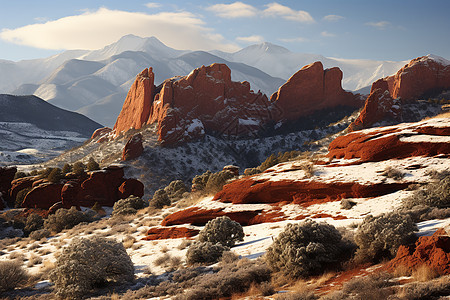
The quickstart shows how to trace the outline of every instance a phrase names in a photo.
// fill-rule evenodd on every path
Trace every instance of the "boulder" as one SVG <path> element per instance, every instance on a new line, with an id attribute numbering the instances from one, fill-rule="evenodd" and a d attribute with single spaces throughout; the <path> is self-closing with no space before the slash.
<path id="1" fill-rule="evenodd" d="M 15 167 L 0 167 L 0 209 L 4 209 L 4 205 L 2 199 L 7 202 L 11 202 L 11 199 L 9 197 L 9 191 L 12 185 L 12 181 L 14 180 L 15 173 L 17 172 L 17 168 Z M 13 202 L 15 198 L 13 198 L 12 200 Z"/>
<path id="2" fill-rule="evenodd" d="M 31 188 L 33 183 L 36 179 L 36 177 L 22 177 L 24 178 L 19 178 L 12 181 L 11 183 L 11 187 L 9 191 L 9 198 L 13 202 L 9 204 L 13 206 L 13 205 L 18 193 L 22 190 L 26 188 Z"/>
<path id="3" fill-rule="evenodd" d="M 108 140 L 107 136 L 114 131 L 110 128 L 108 127 L 105 127 L 95 130 L 91 137 L 91 140 L 96 140 L 97 143 L 101 143 Z"/>
<path id="4" fill-rule="evenodd" d="M 73 206 L 75 206 L 79 208 L 80 204 L 79 203 L 79 194 L 81 190 L 81 186 L 79 182 L 77 181 L 72 180 L 65 183 L 61 191 L 61 202 L 60 206 L 65 208 L 68 209 L 72 207 Z M 59 205 L 56 209 L 60 208 Z"/>
<path id="5" fill-rule="evenodd" d="M 149 117 L 156 88 L 154 84 L 154 74 L 151 67 L 150 69 L 145 69 L 139 74 L 137 76 L 129 91 L 125 100 L 121 111 L 116 121 L 114 128 L 115 135 L 117 135 L 124 131 L 127 131 L 132 128 L 139 129 L 146 123 Z"/>
<path id="6" fill-rule="evenodd" d="M 126 179 L 120 186 L 118 189 L 118 198 L 120 199 L 124 199 L 129 197 L 133 195 L 137 197 L 142 197 L 144 194 L 144 186 L 140 181 L 136 179 L 130 178 L 131 179 Z"/>
<path id="7" fill-rule="evenodd" d="M 153 227 L 148 230 L 147 234 L 148 235 L 142 239 L 145 240 L 152 240 L 169 239 L 186 238 L 190 238 L 197 235 L 197 234 L 201 231 L 196 229 L 185 227 Z"/>
<path id="8" fill-rule="evenodd" d="M 122 159 L 123 161 L 132 160 L 138 157 L 142 154 L 144 150 L 143 145 L 143 139 L 142 134 L 138 133 L 130 137 L 128 141 L 124 147 L 122 155 Z"/>
<path id="9" fill-rule="evenodd" d="M 343 73 L 339 68 L 333 68 L 324 70 L 321 62 L 315 62 L 304 67 L 296 73 L 276 92 L 272 95 L 270 99 L 283 113 L 279 116 L 281 120 L 295 121 L 302 117 L 323 109 L 332 108 L 339 106 L 348 106 L 356 108 L 362 107 L 363 103 L 358 96 L 343 90 L 341 84 Z"/>
<path id="10" fill-rule="evenodd" d="M 389 262 L 386 268 L 391 271 L 395 271 L 400 266 L 406 267 L 408 270 L 412 271 L 424 265 L 441 275 L 450 275 L 450 236 L 444 229 L 440 229 L 431 236 L 423 236 L 419 238 L 413 246 L 400 246 L 397 252 L 396 257 Z"/>
<path id="11" fill-rule="evenodd" d="M 48 209 L 56 203 L 61 201 L 61 191 L 63 187 L 63 184 L 46 183 L 42 183 L 31 190 L 25 197 L 23 202 L 21 206 L 28 208 L 35 208 Z"/>

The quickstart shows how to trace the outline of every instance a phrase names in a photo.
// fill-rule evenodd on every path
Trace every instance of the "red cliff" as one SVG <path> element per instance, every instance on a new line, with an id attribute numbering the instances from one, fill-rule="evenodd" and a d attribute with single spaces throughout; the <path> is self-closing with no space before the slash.
<path id="1" fill-rule="evenodd" d="M 341 83 L 343 76 L 342 72 L 338 67 L 324 70 L 321 62 L 315 62 L 304 67 L 296 73 L 282 86 L 271 97 L 271 101 L 277 105 L 283 112 L 281 119 L 292 121 L 319 110 L 341 106 L 349 106 L 359 108 L 363 104 L 359 97 L 342 89 Z"/>

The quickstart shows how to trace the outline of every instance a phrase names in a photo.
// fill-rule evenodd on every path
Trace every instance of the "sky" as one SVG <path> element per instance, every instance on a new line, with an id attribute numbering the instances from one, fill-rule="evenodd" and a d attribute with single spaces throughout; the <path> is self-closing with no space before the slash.
<path id="1" fill-rule="evenodd" d="M 18 1 L 0 0 L 0 59 L 15 61 L 45 57 L 71 49 L 99 49 L 118 40 L 122 35 L 133 34 L 143 37 L 154 36 L 170 47 L 181 50 L 218 50 L 234 52 L 252 44 L 268 42 L 282 46 L 294 52 L 320 54 L 328 57 L 385 60 L 406 60 L 429 54 L 434 54 L 450 59 L 450 0 L 309 0 L 275 1 L 271 0 L 213 1 L 204 0 L 196 1 L 171 0 L 155 2 L 132 0 L 24 0 Z"/>

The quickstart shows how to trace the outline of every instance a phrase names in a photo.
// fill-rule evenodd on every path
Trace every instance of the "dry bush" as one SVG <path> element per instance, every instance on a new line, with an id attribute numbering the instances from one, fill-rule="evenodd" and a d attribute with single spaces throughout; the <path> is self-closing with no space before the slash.
<path id="1" fill-rule="evenodd" d="M 174 181 L 173 181 L 167 186 L 164 189 L 166 192 L 171 201 L 172 202 L 176 202 L 183 198 L 184 193 L 188 192 L 188 189 L 182 180 L 176 180 Z"/>
<path id="2" fill-rule="evenodd" d="M 287 276 L 296 278 L 301 277 L 305 277 L 323 272 L 326 267 L 333 263 L 337 262 L 338 257 L 341 252 L 342 243 L 341 242 L 342 238 L 340 233 L 334 226 L 324 223 L 318 223 L 309 219 L 304 222 L 299 224 L 288 224 L 283 232 L 282 231 L 267 250 L 265 258 L 271 268 L 275 271 L 281 271 Z"/>
<path id="3" fill-rule="evenodd" d="M 31 267 L 38 264 L 41 264 L 43 260 L 42 257 L 35 255 L 37 254 L 32 254 L 29 259 L 28 264 L 27 262 L 27 267 Z"/>
<path id="4" fill-rule="evenodd" d="M 318 297 L 314 295 L 314 293 L 310 291 L 300 291 L 296 292 L 292 292 L 280 294 L 277 295 L 275 299 L 278 300 L 313 300 L 318 299 Z"/>
<path id="5" fill-rule="evenodd" d="M 50 277 L 55 284 L 55 289 L 57 296 L 65 298 L 80 298 L 95 288 L 113 282 L 130 282 L 134 280 L 134 266 L 123 245 L 114 241 L 99 237 L 91 237 L 89 238 L 75 238 L 71 242 L 64 250 L 56 262 L 56 268 L 51 272 Z"/>
<path id="6" fill-rule="evenodd" d="M 167 193 L 164 189 L 160 189 L 156 191 L 155 192 L 152 199 L 151 199 L 149 203 L 150 207 L 154 208 L 159 209 L 163 208 L 165 206 L 169 206 L 171 203 L 171 201 Z"/>
<path id="7" fill-rule="evenodd" d="M 409 215 L 404 215 L 397 213 L 388 213 L 375 217 L 370 215 L 365 218 L 363 222 L 359 225 L 355 235 L 355 242 L 358 247 L 355 257 L 355 261 L 360 262 L 380 261 L 383 258 L 390 258 L 395 256 L 399 246 L 408 244 L 412 242 L 416 239 L 414 232 L 417 231 L 417 227 Z"/>
<path id="8" fill-rule="evenodd" d="M 122 242 L 125 248 L 127 249 L 131 247 L 132 247 L 136 240 L 133 236 L 126 236 L 123 241 L 124 242 Z"/>
<path id="9" fill-rule="evenodd" d="M 346 210 L 350 209 L 357 204 L 357 203 L 351 200 L 347 199 L 342 199 L 344 200 L 341 200 L 340 204 L 340 208 L 342 209 L 346 209 Z"/>
<path id="10" fill-rule="evenodd" d="M 168 266 L 171 258 L 172 257 L 169 253 L 165 253 L 165 254 L 160 256 L 154 261 L 154 265 L 157 266 Z"/>
<path id="11" fill-rule="evenodd" d="M 15 261 L 0 261 L 0 292 L 2 292 L 15 289 L 15 288 L 24 284 L 28 281 L 29 277 L 28 273 L 24 270 L 21 262 L 13 260 Z"/>
<path id="12" fill-rule="evenodd" d="M 187 264 L 191 265 L 198 264 L 210 264 L 218 262 L 224 252 L 229 250 L 229 248 L 219 243 L 214 244 L 210 242 L 194 242 L 188 249 L 186 255 L 186 260 Z"/>
<path id="13" fill-rule="evenodd" d="M 190 240 L 184 239 L 177 247 L 178 250 L 183 250 L 190 246 L 192 243 L 192 241 Z"/>
<path id="14" fill-rule="evenodd" d="M 305 172 L 305 176 L 306 178 L 310 178 L 310 177 L 314 176 L 315 172 L 315 168 L 313 163 L 311 162 L 306 162 L 301 165 L 301 169 Z"/>
<path id="15" fill-rule="evenodd" d="M 244 235 L 243 228 L 239 223 L 232 220 L 226 216 L 222 216 L 209 221 L 205 226 L 200 232 L 198 238 L 199 242 L 209 242 L 213 244 L 219 243 L 227 247 L 231 247 L 238 241 L 243 241 Z"/>
<path id="16" fill-rule="evenodd" d="M 406 174 L 401 171 L 395 168 L 391 167 L 387 167 L 383 172 L 381 175 L 387 177 L 387 178 L 391 178 L 395 180 L 400 180 L 404 178 L 405 175 Z"/>
<path id="17" fill-rule="evenodd" d="M 417 281 L 423 282 L 432 280 L 433 279 L 439 276 L 439 274 L 433 269 L 427 265 L 425 264 L 419 266 L 414 270 L 412 272 L 412 277 Z"/>
<path id="18" fill-rule="evenodd" d="M 54 214 L 48 216 L 44 223 L 44 228 L 52 232 L 58 233 L 65 229 L 69 229 L 83 222 L 88 223 L 94 221 L 92 214 L 86 213 L 78 210 L 74 207 L 68 209 L 60 208 Z"/>
<path id="19" fill-rule="evenodd" d="M 112 215 L 114 216 L 119 215 L 136 215 L 137 211 L 144 208 L 149 206 L 149 205 L 148 201 L 144 200 L 141 198 L 135 196 L 131 196 L 125 199 L 121 199 L 114 203 Z"/>
<path id="20" fill-rule="evenodd" d="M 407 300 L 414 299 L 443 299 L 450 294 L 450 274 L 430 281 L 424 282 L 415 282 L 403 285 L 397 294 L 397 299 Z"/>

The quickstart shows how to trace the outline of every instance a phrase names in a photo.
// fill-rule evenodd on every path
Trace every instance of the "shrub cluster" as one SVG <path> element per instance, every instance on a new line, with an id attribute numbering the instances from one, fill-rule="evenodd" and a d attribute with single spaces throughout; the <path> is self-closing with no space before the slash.
<path id="1" fill-rule="evenodd" d="M 129 197 L 125 199 L 121 199 L 114 203 L 112 215 L 119 215 L 136 214 L 138 210 L 142 209 L 148 206 L 148 202 L 138 197 L 132 195 L 132 196 Z"/>
<path id="2" fill-rule="evenodd" d="M 196 175 L 192 181 L 192 191 L 200 191 L 206 193 L 215 193 L 221 190 L 226 183 L 231 179 L 235 177 L 234 173 L 229 170 L 223 170 L 216 173 L 213 173 L 209 170 L 201 175 Z"/>
<path id="3" fill-rule="evenodd" d="M 395 168 L 391 167 L 387 167 L 381 175 L 387 177 L 387 178 L 391 178 L 395 180 L 400 180 L 404 178 L 405 175 L 406 174 L 401 171 Z"/>
<path id="4" fill-rule="evenodd" d="M 176 181 L 173 181 L 167 186 L 164 189 L 171 201 L 171 202 L 175 202 L 179 200 L 184 196 L 182 195 L 188 191 L 188 190 L 186 186 L 183 181 L 179 180 L 174 180 Z"/>
<path id="5" fill-rule="evenodd" d="M 210 242 L 194 242 L 188 249 L 186 255 L 186 261 L 189 265 L 198 264 L 210 264 L 218 262 L 224 252 L 229 250 L 229 248 L 224 246 L 219 243 L 214 244 Z"/>
<path id="6" fill-rule="evenodd" d="M 214 244 L 219 243 L 227 247 L 232 247 L 238 241 L 243 241 L 244 235 L 243 228 L 239 223 L 232 220 L 226 216 L 222 216 L 209 221 L 205 226 L 199 233 L 198 240 L 202 242 L 209 242 Z"/>
<path id="7" fill-rule="evenodd" d="M 299 156 L 302 152 L 294 150 L 293 151 L 289 151 L 284 153 L 279 152 L 277 155 L 273 154 L 270 155 L 258 168 L 260 172 L 262 172 L 271 167 L 283 162 L 289 161 Z"/>
<path id="8" fill-rule="evenodd" d="M 10 261 L 0 261 L 0 292 L 3 292 L 14 289 L 19 286 L 27 282 L 29 275 L 25 269 L 24 271 L 22 264 L 18 261 L 14 261 L 8 260 Z"/>
<path id="9" fill-rule="evenodd" d="M 90 157 L 86 166 L 86 167 L 88 171 L 92 171 L 99 170 L 100 168 L 99 164 L 97 163 L 93 157 Z"/>
<path id="10" fill-rule="evenodd" d="M 404 201 L 404 207 L 411 208 L 420 205 L 424 205 L 428 207 L 445 208 L 450 208 L 450 178 L 449 174 L 447 174 L 436 182 L 428 184 L 425 188 L 417 191 L 410 197 Z"/>
<path id="11" fill-rule="evenodd" d="M 24 229 L 25 234 L 29 234 L 34 231 L 42 229 L 44 225 L 44 221 L 43 217 L 37 214 L 31 214 L 27 217 Z"/>
<path id="12" fill-rule="evenodd" d="M 356 261 L 362 262 L 371 261 L 375 261 L 376 262 L 383 258 L 390 258 L 396 255 L 399 246 L 413 242 L 415 240 L 415 236 L 414 232 L 417 231 L 417 227 L 409 215 L 403 215 L 395 212 L 385 214 L 375 217 L 368 215 L 358 227 L 355 236 L 355 242 L 358 247 L 355 257 Z"/>
<path id="13" fill-rule="evenodd" d="M 154 194 L 152 199 L 150 200 L 149 204 L 150 206 L 155 208 L 160 209 L 171 204 L 171 201 L 167 193 L 164 189 L 158 189 Z"/>
<path id="14" fill-rule="evenodd" d="M 268 249 L 266 253 L 265 258 L 271 268 L 276 271 L 283 271 L 287 276 L 296 277 L 305 277 L 323 272 L 326 266 L 331 263 L 336 262 L 341 250 L 341 234 L 334 226 L 324 223 L 318 223 L 309 219 L 304 222 L 299 224 L 288 224 L 283 232 L 281 232 Z"/>
<path id="15" fill-rule="evenodd" d="M 75 238 L 63 251 L 56 261 L 56 267 L 50 274 L 50 279 L 55 285 L 55 290 L 58 297 L 76 299 L 81 298 L 91 291 L 95 288 L 112 282 L 116 283 L 129 282 L 134 281 L 134 266 L 123 245 L 114 241 L 101 237 L 93 237 L 87 238 Z"/>
<path id="16" fill-rule="evenodd" d="M 62 208 L 57 210 L 54 215 L 49 215 L 47 219 L 44 222 L 44 228 L 48 230 L 56 233 L 60 232 L 65 229 L 69 229 L 80 223 L 85 222 L 89 223 L 95 220 L 92 213 L 79 211 L 74 207 L 69 208 L 71 209 L 66 209 Z"/>
<path id="17" fill-rule="evenodd" d="M 32 189 L 31 187 L 29 188 L 25 188 L 19 191 L 17 194 L 15 201 L 15 208 L 19 208 L 22 207 L 22 204 L 26 196 Z"/>

